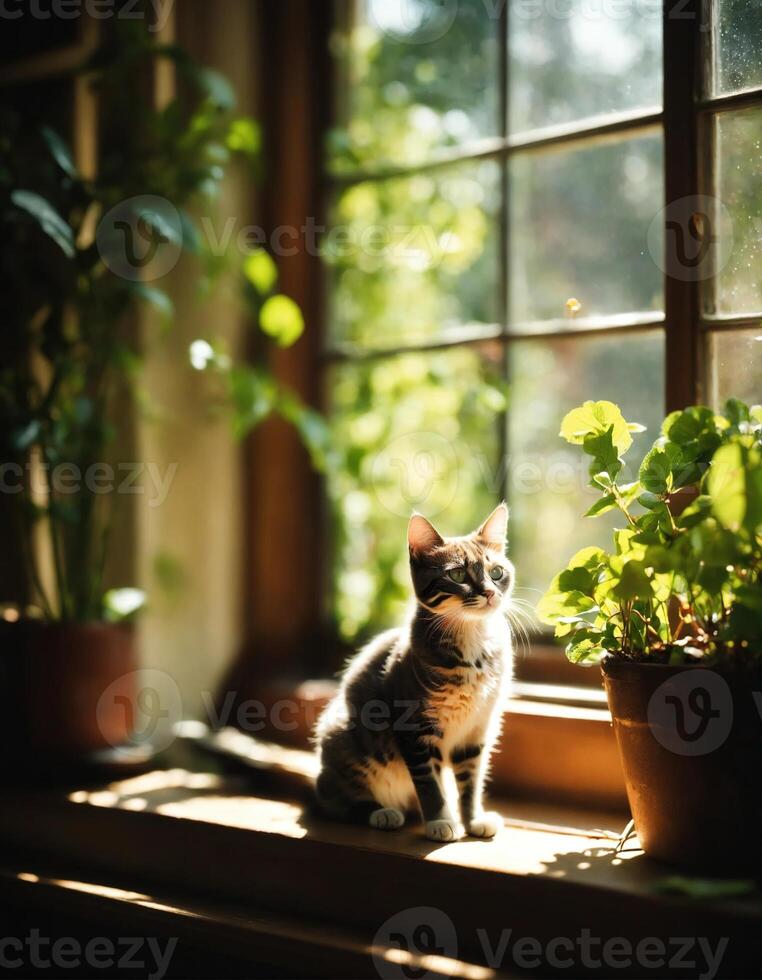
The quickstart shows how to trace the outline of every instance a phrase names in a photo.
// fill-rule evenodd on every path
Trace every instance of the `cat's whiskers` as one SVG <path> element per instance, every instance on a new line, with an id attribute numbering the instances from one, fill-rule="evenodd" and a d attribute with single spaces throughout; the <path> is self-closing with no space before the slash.
<path id="1" fill-rule="evenodd" d="M 527 653 L 531 645 L 530 633 L 537 631 L 537 625 L 532 604 L 523 598 L 512 595 L 504 610 L 505 615 L 513 631 L 519 640 L 524 653 Z"/>

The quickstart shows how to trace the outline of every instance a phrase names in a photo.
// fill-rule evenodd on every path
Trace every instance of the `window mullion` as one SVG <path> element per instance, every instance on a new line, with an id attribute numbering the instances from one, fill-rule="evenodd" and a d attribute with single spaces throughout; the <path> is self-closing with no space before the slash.
<path id="1" fill-rule="evenodd" d="M 499 305 L 503 338 L 507 337 L 509 332 L 510 304 L 510 196 L 509 177 L 510 155 L 504 154 L 500 161 L 501 170 L 500 177 L 501 202 L 499 235 L 501 240 L 498 254 L 501 265 L 498 278 L 501 293 Z M 510 131 L 509 110 L 510 102 L 509 3 L 504 3 L 500 15 L 500 61 L 501 135 L 507 147 Z M 501 497 L 508 500 L 509 477 L 508 473 L 509 445 L 508 406 L 501 411 L 496 423 L 499 427 L 499 476 Z M 510 349 L 504 346 L 502 358 L 503 377 L 507 384 L 510 380 L 510 370 L 509 365 Z"/>
<path id="2" fill-rule="evenodd" d="M 687 210 L 676 203 L 687 197 L 696 197 L 700 194 L 697 96 L 701 79 L 701 0 L 689 0 L 678 9 L 671 0 L 665 0 L 663 11 L 663 104 L 666 219 L 670 219 L 670 205 L 678 218 Z M 699 401 L 701 397 L 701 362 L 699 281 L 691 278 L 691 271 L 680 260 L 681 250 L 676 247 L 676 236 L 689 236 L 690 230 L 681 224 L 677 231 L 665 229 L 665 254 L 666 388 L 665 399 L 668 412 Z"/>

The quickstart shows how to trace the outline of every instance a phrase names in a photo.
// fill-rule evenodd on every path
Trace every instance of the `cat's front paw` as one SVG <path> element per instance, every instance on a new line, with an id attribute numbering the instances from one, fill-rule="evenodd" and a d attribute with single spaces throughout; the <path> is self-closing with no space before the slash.
<path id="1" fill-rule="evenodd" d="M 371 812 L 369 819 L 369 823 L 372 828 L 383 830 L 395 830 L 400 828 L 404 825 L 405 819 L 404 813 L 395 808 L 382 808 Z"/>
<path id="2" fill-rule="evenodd" d="M 496 812 L 485 812 L 478 815 L 467 824 L 467 831 L 470 836 L 482 838 L 494 838 L 504 824 L 503 818 Z"/>
<path id="3" fill-rule="evenodd" d="M 426 822 L 424 831 L 427 838 L 434 841 L 454 841 L 459 839 L 463 836 L 464 832 L 463 826 L 458 822 L 452 819 L 437 819 Z"/>

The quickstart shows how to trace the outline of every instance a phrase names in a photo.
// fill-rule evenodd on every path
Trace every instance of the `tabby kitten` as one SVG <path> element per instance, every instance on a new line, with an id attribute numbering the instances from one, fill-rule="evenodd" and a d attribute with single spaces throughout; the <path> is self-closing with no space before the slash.
<path id="1" fill-rule="evenodd" d="M 511 670 L 511 636 L 502 608 L 513 588 L 514 570 L 504 553 L 508 511 L 502 502 L 479 529 L 466 537 L 442 538 L 429 521 L 414 513 L 408 527 L 410 566 L 417 604 L 409 625 L 385 632 L 369 643 L 349 664 L 339 690 L 318 721 L 315 738 L 321 759 L 316 798 L 324 813 L 340 820 L 367 813 L 371 827 L 392 831 L 404 825 L 406 811 L 419 805 L 428 839 L 454 841 L 466 832 L 474 837 L 492 838 L 503 823 L 498 814 L 482 811 L 482 798 L 489 757 L 499 732 L 502 709 Z M 451 811 L 444 779 L 444 767 L 452 768 L 458 792 L 460 819 Z"/>

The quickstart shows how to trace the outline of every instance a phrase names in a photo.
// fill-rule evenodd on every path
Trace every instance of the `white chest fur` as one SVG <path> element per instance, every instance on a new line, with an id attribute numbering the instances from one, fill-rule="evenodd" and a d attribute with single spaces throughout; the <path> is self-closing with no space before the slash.
<path id="1" fill-rule="evenodd" d="M 466 665 L 455 670 L 457 682 L 445 685 L 431 695 L 428 714 L 442 731 L 442 749 L 445 754 L 458 745 L 489 742 L 498 731 L 511 677 L 512 657 L 510 631 L 502 616 L 496 615 L 485 619 L 465 623 L 456 638 L 460 654 Z"/>

